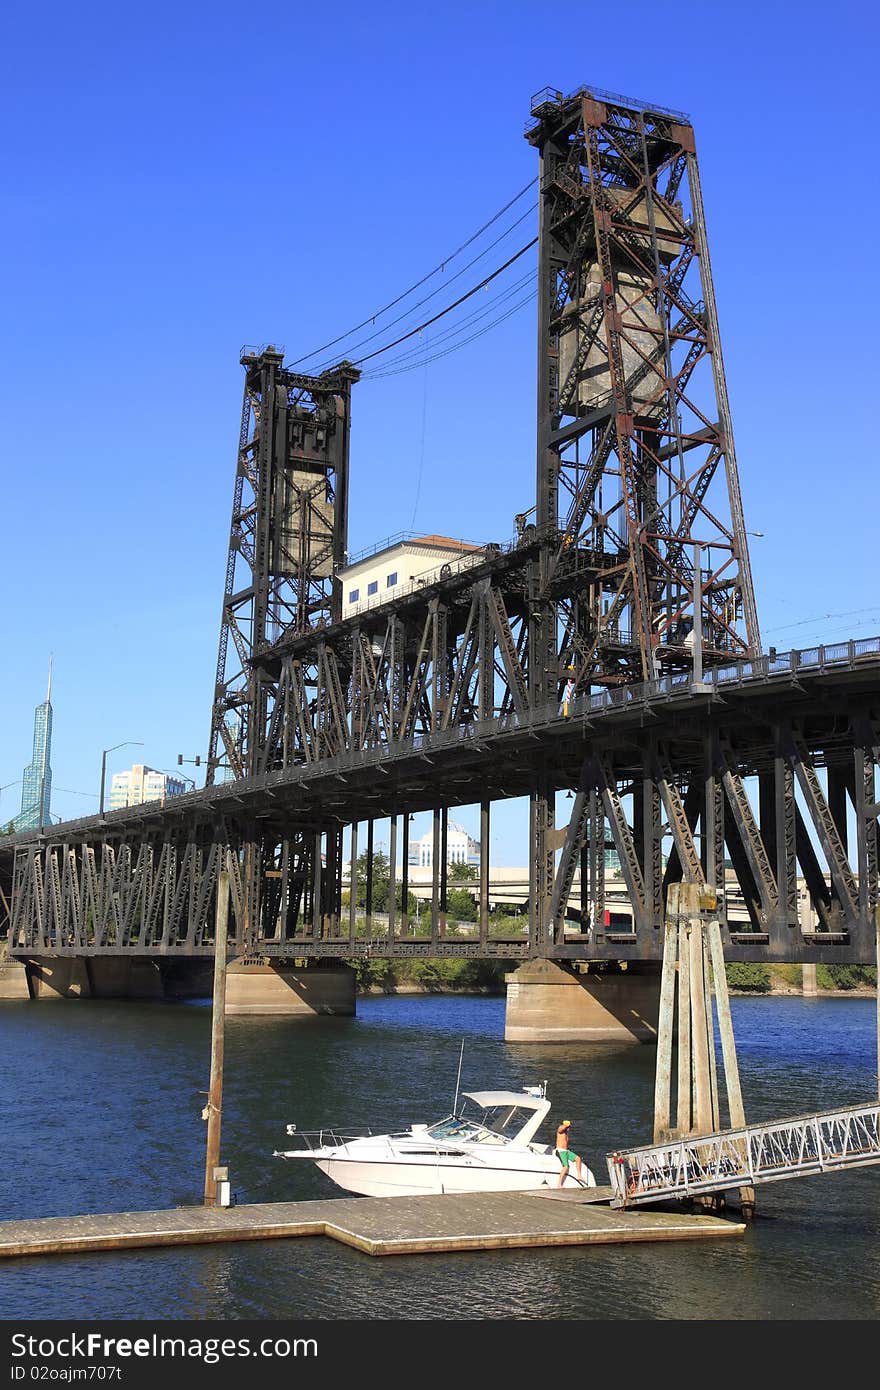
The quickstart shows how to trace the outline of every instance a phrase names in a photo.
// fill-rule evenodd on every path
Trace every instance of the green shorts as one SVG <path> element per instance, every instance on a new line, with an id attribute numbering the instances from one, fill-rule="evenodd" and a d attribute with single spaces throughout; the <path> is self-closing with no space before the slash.
<path id="1" fill-rule="evenodd" d="M 563 1167 L 569 1166 L 572 1161 L 576 1161 L 578 1159 L 578 1155 L 573 1151 L 569 1150 L 558 1150 L 557 1148 L 556 1153 Z"/>

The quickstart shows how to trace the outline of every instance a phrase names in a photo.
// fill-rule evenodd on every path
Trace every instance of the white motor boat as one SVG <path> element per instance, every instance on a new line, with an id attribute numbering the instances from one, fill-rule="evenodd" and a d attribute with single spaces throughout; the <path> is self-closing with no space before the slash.
<path id="1" fill-rule="evenodd" d="M 523 1190 L 558 1186 L 562 1169 L 553 1145 L 534 1142 L 534 1137 L 550 1108 L 543 1086 L 517 1091 L 477 1091 L 463 1094 L 461 1107 L 456 1103 L 452 1113 L 431 1124 L 414 1124 L 406 1131 L 381 1135 L 347 1134 L 328 1128 L 313 1132 L 298 1132 L 295 1125 L 287 1125 L 287 1132 L 304 1141 L 306 1147 L 275 1153 L 274 1157 L 312 1162 L 342 1189 L 362 1195 L 385 1196 Z M 579 1181 L 572 1164 L 564 1182 L 565 1188 L 596 1187 L 595 1177 L 584 1162 Z"/>

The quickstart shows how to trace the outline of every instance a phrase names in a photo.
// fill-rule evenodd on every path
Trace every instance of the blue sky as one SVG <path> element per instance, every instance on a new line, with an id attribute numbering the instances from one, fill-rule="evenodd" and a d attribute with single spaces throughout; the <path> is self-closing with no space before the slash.
<path id="1" fill-rule="evenodd" d="M 522 137 L 532 93 L 547 85 L 567 91 L 586 83 L 689 111 L 695 127 L 747 525 L 764 533 L 751 555 L 764 640 L 783 648 L 880 632 L 877 549 L 878 490 L 874 432 L 878 193 L 873 105 L 879 21 L 869 4 L 720 3 L 688 6 L 577 4 L 554 20 L 548 6 L 496 4 L 291 6 L 262 13 L 227 4 L 68 7 L 50 3 L 3 20 L 0 95 L 7 146 L 2 198 L 4 490 L 0 787 L 19 779 L 30 758 L 33 715 L 54 653 L 53 814 L 69 817 L 96 811 L 102 750 L 127 739 L 142 742 L 109 758 L 109 773 L 140 759 L 164 769 L 207 748 L 242 386 L 239 346 L 277 341 L 292 360 L 363 319 L 440 262 L 536 175 L 536 154 Z M 415 372 L 359 384 L 354 395 L 350 537 L 353 552 L 399 530 L 421 529 L 481 541 L 512 536 L 514 514 L 533 505 L 535 328 L 532 304 L 466 348 Z M 0 822 L 18 812 L 20 787 L 0 791 Z"/>

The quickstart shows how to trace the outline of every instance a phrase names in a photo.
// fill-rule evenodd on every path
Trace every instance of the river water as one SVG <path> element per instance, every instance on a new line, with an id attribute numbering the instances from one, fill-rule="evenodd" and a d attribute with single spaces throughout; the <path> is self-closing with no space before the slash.
<path id="1" fill-rule="evenodd" d="M 322 1237 L 7 1261 L 0 1272 L 0 1316 L 4 1319 L 609 1319 L 690 1320 L 875 1319 L 880 1313 L 880 1167 L 775 1184 L 758 1190 L 758 1217 L 742 1239 L 373 1259 Z M 315 1169 L 272 1159 L 272 1149 L 287 1147 L 286 1122 L 307 1130 L 328 1122 L 381 1131 L 439 1117 L 452 1107 L 461 1042 L 465 1040 L 462 1089 L 515 1088 L 547 1080 L 553 1117 L 571 1117 L 575 1144 L 603 1184 L 607 1151 L 650 1140 L 655 1050 L 645 1046 L 505 1044 L 503 999 L 483 997 L 407 996 L 361 999 L 354 1019 L 238 1018 L 227 1022 L 222 1158 L 241 1203 L 346 1196 Z M 206 1127 L 199 1117 L 209 1076 L 210 1005 L 98 1001 L 0 1005 L 3 1052 L 1 1218 L 155 1209 L 201 1202 Z M 747 1116 L 753 1122 L 870 1101 L 876 1096 L 875 1007 L 872 998 L 734 998 L 732 1006 Z"/>

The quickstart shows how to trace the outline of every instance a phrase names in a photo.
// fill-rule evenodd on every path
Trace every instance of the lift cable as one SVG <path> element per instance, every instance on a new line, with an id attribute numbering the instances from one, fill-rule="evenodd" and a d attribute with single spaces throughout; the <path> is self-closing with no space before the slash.
<path id="1" fill-rule="evenodd" d="M 354 361 L 353 365 L 360 366 L 414 336 L 452 311 L 494 280 L 537 243 L 539 237 L 535 237 L 493 272 L 444 309 L 390 343 Z"/>
<path id="2" fill-rule="evenodd" d="M 369 335 L 350 345 L 346 355 L 351 357 L 360 348 L 379 338 L 396 325 L 408 320 L 418 310 L 442 293 L 510 235 L 519 225 L 535 211 L 535 206 L 530 206 L 522 215 L 459 270 L 440 285 L 386 324 Z M 325 359 L 315 371 L 315 375 L 336 365 L 339 358 L 335 355 L 331 358 Z"/>
<path id="3" fill-rule="evenodd" d="M 455 352 L 484 335 L 509 318 L 520 309 L 535 299 L 538 290 L 533 289 L 515 304 L 489 323 L 461 341 L 440 351 L 405 365 L 385 371 L 378 371 L 367 376 L 367 380 L 378 380 L 410 371 L 438 360 Z"/>
<path id="4" fill-rule="evenodd" d="M 397 356 L 378 364 L 378 370 L 383 372 L 388 368 L 417 359 L 422 360 L 425 353 L 467 331 L 475 324 L 494 312 L 521 291 L 528 284 L 534 284 L 536 280 L 536 271 L 532 269 L 515 282 L 493 297 L 484 306 L 469 313 L 444 331 L 433 336 Z M 377 374 L 375 370 L 369 370 L 363 374 L 362 379 L 371 379 Z"/>
<path id="5" fill-rule="evenodd" d="M 527 304 L 534 301 L 537 291 L 533 288 L 531 291 L 493 319 L 467 336 L 444 347 L 431 348 L 422 355 L 409 360 L 407 358 L 395 359 L 387 365 L 383 363 L 378 364 L 378 369 L 366 374 L 363 379 L 368 382 L 380 380 L 393 375 L 397 375 L 420 368 L 456 352 L 490 332 Z"/>
<path id="6" fill-rule="evenodd" d="M 446 266 L 505 214 L 538 180 L 536 176 L 490 219 L 438 265 L 388 304 L 345 333 L 295 360 L 290 366 L 294 367 L 337 344 L 369 324 L 375 323 L 376 319 L 399 303 L 435 275 L 442 272 Z"/>

